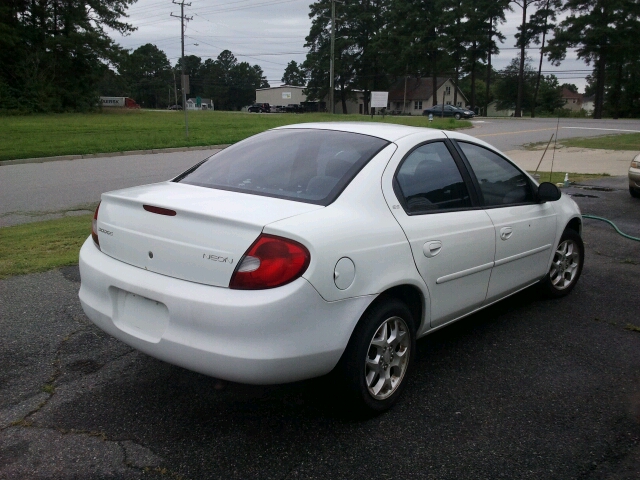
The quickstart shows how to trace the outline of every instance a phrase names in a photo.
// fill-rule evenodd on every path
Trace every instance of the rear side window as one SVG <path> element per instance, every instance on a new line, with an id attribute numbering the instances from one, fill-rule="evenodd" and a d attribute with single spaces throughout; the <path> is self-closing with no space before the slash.
<path id="1" fill-rule="evenodd" d="M 299 129 L 269 131 L 249 138 L 216 154 L 195 169 L 180 176 L 175 181 L 200 186 L 282 198 L 323 205 L 332 203 L 364 165 L 389 142 L 378 138 L 359 134 L 326 130 Z"/>
<path id="2" fill-rule="evenodd" d="M 483 198 L 485 206 L 501 206 L 513 204 L 529 203 L 535 201 L 531 185 L 524 173 L 518 169 L 504 158 L 485 148 L 477 145 L 463 142 L 457 142 L 469 162 L 478 181 Z"/>
<path id="3" fill-rule="evenodd" d="M 396 176 L 407 213 L 416 214 L 471 207 L 471 200 L 466 185 L 454 160 L 445 144 L 441 142 L 434 142 L 422 146 L 412 151 L 403 162 Z"/>

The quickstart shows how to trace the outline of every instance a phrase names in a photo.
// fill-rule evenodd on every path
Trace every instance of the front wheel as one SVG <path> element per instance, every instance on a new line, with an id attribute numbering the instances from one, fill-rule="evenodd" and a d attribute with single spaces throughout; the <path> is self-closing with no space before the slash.
<path id="1" fill-rule="evenodd" d="M 573 230 L 567 229 L 562 236 L 554 254 L 549 272 L 540 284 L 547 295 L 553 298 L 558 298 L 567 295 L 575 286 L 581 274 L 584 261 L 584 244 L 579 234 Z"/>
<path id="2" fill-rule="evenodd" d="M 352 335 L 338 366 L 338 372 L 345 383 L 350 406 L 356 407 L 357 412 L 380 413 L 390 408 L 396 403 L 405 387 L 407 374 L 415 351 L 415 326 L 411 313 L 405 304 L 395 299 L 384 299 L 365 313 Z"/>
<path id="3" fill-rule="evenodd" d="M 640 198 L 640 192 L 634 189 L 633 187 L 629 186 L 629 191 L 631 196 L 635 198 Z"/>
<path id="4" fill-rule="evenodd" d="M 456 120 L 460 120 L 461 119 L 461 115 L 458 113 L 457 112 L 454 116 Z"/>

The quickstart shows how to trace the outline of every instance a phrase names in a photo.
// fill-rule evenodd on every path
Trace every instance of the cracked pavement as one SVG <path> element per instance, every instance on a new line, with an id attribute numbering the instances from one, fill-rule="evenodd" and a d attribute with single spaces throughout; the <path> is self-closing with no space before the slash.
<path id="1" fill-rule="evenodd" d="M 78 302 L 79 276 L 76 267 L 0 280 L 0 479 L 208 479 L 416 478 L 437 479 L 588 479 L 637 480 L 640 476 L 640 334 L 628 325 L 640 326 L 640 244 L 623 239 L 605 223 L 585 219 L 586 264 L 580 282 L 568 298 L 546 301 L 531 288 L 419 341 L 417 360 L 404 397 L 391 412 L 360 422 L 339 413 L 339 395 L 327 378 L 280 386 L 258 387 L 228 383 L 222 390 L 217 380 L 155 360 L 106 335 L 86 319 Z M 630 198 L 620 177 L 597 181 L 613 191 L 566 189 L 580 204 L 583 212 L 609 217 L 626 233 L 640 237 L 640 202 Z"/>

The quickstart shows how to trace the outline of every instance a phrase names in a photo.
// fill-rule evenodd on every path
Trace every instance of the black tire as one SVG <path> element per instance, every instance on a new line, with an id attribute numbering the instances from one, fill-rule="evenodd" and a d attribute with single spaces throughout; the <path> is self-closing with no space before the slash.
<path id="1" fill-rule="evenodd" d="M 457 112 L 454 116 L 456 120 L 460 120 L 461 119 L 461 115 L 458 113 Z"/>
<path id="2" fill-rule="evenodd" d="M 629 191 L 631 196 L 635 198 L 640 198 L 640 192 L 634 189 L 633 187 L 629 186 Z"/>
<path id="3" fill-rule="evenodd" d="M 550 270 L 540 284 L 542 290 L 548 297 L 555 298 L 559 298 L 568 295 L 575 286 L 580 277 L 584 262 L 584 244 L 579 234 L 572 229 L 566 229 L 563 234 L 555 251 Z"/>
<path id="4" fill-rule="evenodd" d="M 338 375 L 346 392 L 346 407 L 360 416 L 368 416 L 386 411 L 398 401 L 407 383 L 407 374 L 410 370 L 416 347 L 415 323 L 410 311 L 404 303 L 396 299 L 389 298 L 380 300 L 365 313 L 356 327 L 336 369 Z M 385 341 L 380 334 L 384 329 L 385 335 L 393 334 L 395 326 L 395 332 L 402 332 L 396 345 L 391 339 Z M 383 353 L 381 346 L 373 345 L 374 340 L 379 344 L 383 343 L 389 345 Z M 384 385 L 379 391 L 377 397 L 372 393 L 379 385 Z M 376 373 L 378 369 L 388 380 Z M 375 359 L 380 361 L 366 361 Z M 374 384 L 371 389 L 369 383 Z"/>

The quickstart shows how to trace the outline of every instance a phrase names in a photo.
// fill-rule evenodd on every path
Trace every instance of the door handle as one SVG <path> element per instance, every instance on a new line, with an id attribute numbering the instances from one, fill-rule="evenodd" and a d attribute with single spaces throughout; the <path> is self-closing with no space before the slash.
<path id="1" fill-rule="evenodd" d="M 502 240 L 506 240 L 510 238 L 513 232 L 512 227 L 502 227 L 500 231 L 500 237 Z"/>
<path id="2" fill-rule="evenodd" d="M 430 258 L 435 256 L 439 254 L 441 250 L 442 246 L 442 245 L 441 241 L 432 241 L 424 244 L 423 248 L 423 252 L 425 256 L 425 257 Z"/>

